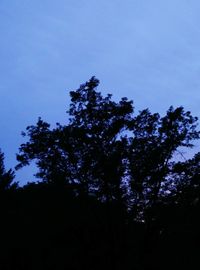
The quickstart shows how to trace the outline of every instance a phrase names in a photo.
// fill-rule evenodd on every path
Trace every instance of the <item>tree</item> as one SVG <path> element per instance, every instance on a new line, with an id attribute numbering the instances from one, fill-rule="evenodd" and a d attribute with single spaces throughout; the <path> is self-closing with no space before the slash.
<path id="1" fill-rule="evenodd" d="M 133 110 L 132 102 L 123 97 L 118 103 L 111 100 L 111 95 L 108 95 L 104 98 L 100 93 L 96 91 L 99 81 L 93 76 L 89 81 L 82 85 L 78 90 L 70 92 L 71 102 L 69 111 L 70 119 L 69 125 L 62 126 L 58 123 L 56 129 L 50 130 L 50 125 L 39 119 L 36 125 L 27 127 L 27 133 L 22 134 L 29 137 L 29 141 L 20 147 L 20 154 L 16 156 L 19 163 L 16 168 L 18 169 L 29 164 L 34 158 L 40 171 L 35 175 L 48 183 L 53 182 L 59 183 L 59 179 L 66 183 L 76 185 L 79 189 L 79 191 L 87 194 L 95 194 L 99 199 L 109 201 L 122 198 L 123 194 L 122 180 L 124 176 L 123 160 L 124 158 L 124 147 L 126 143 L 126 139 L 121 137 L 121 133 L 126 130 L 131 119 Z"/>
<path id="2" fill-rule="evenodd" d="M 51 129 L 49 124 L 39 118 L 37 125 L 27 127 L 27 132 L 22 135 L 29 137 L 28 142 L 20 146 L 20 154 L 16 155 L 19 162 L 16 168 L 20 168 L 35 160 L 39 170 L 36 176 L 49 184 L 66 185 L 72 189 L 75 194 L 92 195 L 99 200 L 109 202 L 125 202 L 128 197 L 129 209 L 133 210 L 135 216 L 143 216 L 146 210 L 155 206 L 158 201 L 175 187 L 175 182 L 173 178 L 173 169 L 177 162 L 174 158 L 175 153 L 182 147 L 191 148 L 194 140 L 199 139 L 200 134 L 197 130 L 197 118 L 192 116 L 189 111 L 185 112 L 183 107 L 174 108 L 170 107 L 165 116 L 161 117 L 157 112 L 153 114 L 147 109 L 140 111 L 138 115 L 133 116 L 133 102 L 124 97 L 118 102 L 113 102 L 111 93 L 104 97 L 96 90 L 100 82 L 93 76 L 89 81 L 81 85 L 79 89 L 70 92 L 71 100 L 70 108 L 67 112 L 69 116 L 69 125 L 63 125 L 57 124 L 56 128 Z"/>
<path id="3" fill-rule="evenodd" d="M 14 176 L 15 177 L 14 173 L 10 168 L 7 172 L 4 165 L 4 155 L 0 149 L 0 191 L 4 191 L 12 188 L 16 188 L 17 187 L 17 183 L 15 183 L 17 182 L 13 183 Z"/>
<path id="4" fill-rule="evenodd" d="M 174 199 L 177 203 L 182 203 L 185 205 L 190 206 L 199 204 L 200 200 L 200 152 L 196 153 L 194 157 L 190 159 L 183 162 L 178 162 L 174 165 L 172 173 L 176 187 L 172 194 Z"/>
<path id="5" fill-rule="evenodd" d="M 108 94 L 105 98 L 96 89 L 100 82 L 93 76 L 89 81 L 82 85 L 80 87 L 77 91 L 70 92 L 71 99 L 72 101 L 69 112 L 70 118 L 70 127 L 77 128 L 82 131 L 84 135 L 80 141 L 80 145 L 77 147 L 80 165 L 82 180 L 88 189 L 96 190 L 99 197 L 109 201 L 121 197 L 123 192 L 122 189 L 122 180 L 124 176 L 125 170 L 123 166 L 124 154 L 124 147 L 126 143 L 125 137 L 121 136 L 122 132 L 127 130 L 132 117 L 133 110 L 132 101 L 128 101 L 127 98 L 123 98 L 117 103 L 111 100 L 112 95 Z"/>
<path id="6" fill-rule="evenodd" d="M 197 118 L 192 116 L 190 112 L 185 112 L 183 107 L 174 108 L 170 107 L 165 116 L 161 118 L 159 114 L 152 114 L 147 110 L 143 110 L 133 120 L 130 129 L 132 131 L 132 135 L 129 139 L 129 154 L 128 158 L 129 162 L 129 173 L 133 204 L 134 204 L 134 209 L 137 208 L 137 212 L 143 212 L 145 208 L 151 207 L 156 204 L 160 197 L 165 196 L 172 186 L 174 181 L 171 177 L 172 169 L 176 162 L 173 158 L 175 153 L 179 150 L 180 147 L 187 147 L 191 148 L 193 146 L 192 142 L 199 138 L 200 133 L 196 130 L 197 126 Z"/>

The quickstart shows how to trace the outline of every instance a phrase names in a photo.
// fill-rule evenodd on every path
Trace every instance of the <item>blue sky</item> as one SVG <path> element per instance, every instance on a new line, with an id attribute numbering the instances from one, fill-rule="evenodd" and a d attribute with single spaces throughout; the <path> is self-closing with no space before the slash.
<path id="1" fill-rule="evenodd" d="M 0 0 L 0 33 L 1 37 L 0 48 L 0 96 L 1 104 L 0 108 L 1 122 L 0 145 L 6 156 L 6 167 L 16 166 L 15 155 L 22 140 L 20 133 L 27 125 L 34 124 L 39 116 L 51 123 L 59 122 L 64 123 L 68 121 L 65 112 L 69 103 L 68 91 L 76 89 L 84 82 L 94 75 L 101 80 L 100 90 L 104 93 L 112 93 L 115 99 L 125 96 L 134 100 L 136 111 L 148 107 L 154 112 L 164 113 L 170 105 L 178 106 L 182 105 L 200 118 L 200 49 L 200 0 L 169 0 L 165 1 L 155 0 L 109 0 L 96 1 L 92 0 L 54 0 Z M 17 174 L 17 179 L 22 181 L 31 180 L 32 169 L 25 169 Z"/>

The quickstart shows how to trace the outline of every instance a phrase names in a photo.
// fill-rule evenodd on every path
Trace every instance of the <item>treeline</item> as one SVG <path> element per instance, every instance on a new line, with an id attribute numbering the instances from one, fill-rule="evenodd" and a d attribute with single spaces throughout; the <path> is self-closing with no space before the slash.
<path id="1" fill-rule="evenodd" d="M 15 171 L 35 161 L 38 169 L 36 176 L 39 180 L 19 187 L 14 178 L 15 172 L 11 170 L 7 171 L 4 166 L 4 154 L 0 153 L 0 246 L 0 269 L 142 269 L 168 269 L 172 267 L 193 269 L 198 262 L 200 232 L 199 234 L 200 216 L 200 177 L 200 152 L 190 159 L 184 158 L 182 152 L 193 147 L 194 142 L 200 138 L 200 133 L 197 128 L 197 119 L 182 107 L 175 108 L 171 107 L 163 117 L 146 109 L 135 115 L 132 101 L 124 98 L 117 102 L 113 101 L 110 94 L 104 97 L 96 90 L 100 82 L 93 76 L 89 81 L 82 85 L 78 90 L 70 92 L 71 101 L 65 126 L 57 123 L 55 129 L 40 118 L 36 124 L 28 127 L 22 134 L 27 142 L 20 145 Z"/>

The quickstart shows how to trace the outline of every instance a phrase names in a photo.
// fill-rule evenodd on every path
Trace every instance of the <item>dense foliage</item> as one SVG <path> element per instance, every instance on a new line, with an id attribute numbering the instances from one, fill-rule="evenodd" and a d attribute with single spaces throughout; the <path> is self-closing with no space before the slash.
<path id="1" fill-rule="evenodd" d="M 1 215 L 3 222 L 1 223 L 2 239 L 1 269 L 69 269 L 167 269 L 173 266 L 181 268 L 185 264 L 190 269 L 197 260 L 199 232 L 200 185 L 199 170 L 200 154 L 198 153 L 191 159 L 182 159 L 181 153 L 184 148 L 192 148 L 194 141 L 199 139 L 200 133 L 197 129 L 197 119 L 182 107 L 175 108 L 170 107 L 165 116 L 161 117 L 157 112 L 153 114 L 147 109 L 134 114 L 133 102 L 124 97 L 116 103 L 109 93 L 105 98 L 97 89 L 99 81 L 94 76 L 88 81 L 77 90 L 70 92 L 71 102 L 68 112 L 69 118 L 66 125 L 57 124 L 54 128 L 40 118 L 36 125 L 28 126 L 23 135 L 28 141 L 21 145 L 17 157 L 17 170 L 35 161 L 38 169 L 36 176 L 40 181 L 29 183 L 22 188 L 13 183 L 14 173 L 11 169 L 7 173 L 4 167 L 4 155 L 0 153 L 0 167 Z"/>

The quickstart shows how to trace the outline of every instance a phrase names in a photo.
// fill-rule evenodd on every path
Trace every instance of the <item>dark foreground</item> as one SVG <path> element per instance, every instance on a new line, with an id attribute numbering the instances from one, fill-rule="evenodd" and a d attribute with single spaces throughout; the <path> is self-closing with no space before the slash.
<path id="1" fill-rule="evenodd" d="M 133 222 L 130 216 L 118 205 L 108 205 L 98 202 L 92 198 L 75 198 L 67 190 L 63 190 L 37 185 L 30 187 L 26 187 L 13 192 L 9 191 L 1 195 L 0 211 L 1 215 L 0 230 L 0 269 L 46 269 L 74 269 L 126 269 L 198 269 L 200 249 L 199 216 L 199 203 L 188 208 L 174 207 L 167 206 L 156 210 L 156 219 L 148 224 Z"/>

